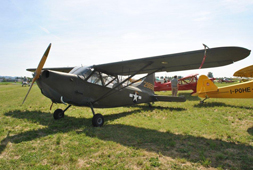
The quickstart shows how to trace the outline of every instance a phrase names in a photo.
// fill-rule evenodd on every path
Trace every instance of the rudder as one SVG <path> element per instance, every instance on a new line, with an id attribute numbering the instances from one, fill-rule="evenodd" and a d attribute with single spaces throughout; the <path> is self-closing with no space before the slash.
<path id="1" fill-rule="evenodd" d="M 198 80 L 197 85 L 197 89 L 196 93 L 200 94 L 201 93 L 211 92 L 219 90 L 218 89 L 218 87 L 206 76 L 205 75 L 201 75 Z"/>

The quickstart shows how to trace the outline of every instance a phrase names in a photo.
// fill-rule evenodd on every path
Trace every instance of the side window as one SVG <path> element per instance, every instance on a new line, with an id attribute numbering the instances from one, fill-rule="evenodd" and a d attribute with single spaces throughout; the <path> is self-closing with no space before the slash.
<path id="1" fill-rule="evenodd" d="M 103 74 L 103 79 L 106 86 L 109 85 L 111 85 L 112 86 L 114 82 L 115 84 L 115 80 L 116 81 L 114 76 L 110 76 L 110 75 Z"/>
<path id="2" fill-rule="evenodd" d="M 105 86 L 111 88 L 112 88 L 115 82 L 117 82 L 117 80 L 115 76 L 104 74 L 106 73 L 102 73 L 98 71 L 96 71 L 92 68 L 83 68 L 85 69 L 81 70 L 79 74 L 80 78 L 81 78 L 86 81 L 90 83 L 96 84 L 101 86 Z"/>
<path id="3" fill-rule="evenodd" d="M 88 82 L 95 84 L 102 85 L 102 81 L 100 75 L 96 70 L 89 78 L 87 81 Z"/>

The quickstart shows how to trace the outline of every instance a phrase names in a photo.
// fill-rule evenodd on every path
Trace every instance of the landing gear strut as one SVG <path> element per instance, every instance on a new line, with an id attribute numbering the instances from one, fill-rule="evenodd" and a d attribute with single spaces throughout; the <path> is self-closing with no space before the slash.
<path id="1" fill-rule="evenodd" d="M 65 110 L 59 109 L 55 110 L 54 114 L 53 115 L 55 120 L 59 119 L 64 118 L 64 112 L 68 110 L 71 106 L 70 104 Z"/>
<path id="2" fill-rule="evenodd" d="M 152 104 L 151 103 L 147 103 L 150 108 L 154 107 L 151 105 L 153 104 L 155 103 L 153 102 L 152 102 Z"/>
<path id="3" fill-rule="evenodd" d="M 103 126 L 104 122 L 104 117 L 100 114 L 95 114 L 92 103 L 90 103 L 90 107 L 92 111 L 93 115 L 92 121 L 92 125 L 95 127 L 99 127 Z"/>
<path id="4" fill-rule="evenodd" d="M 208 96 L 206 96 L 205 99 L 201 100 L 200 103 L 200 104 L 204 104 L 204 101 L 208 99 Z"/>

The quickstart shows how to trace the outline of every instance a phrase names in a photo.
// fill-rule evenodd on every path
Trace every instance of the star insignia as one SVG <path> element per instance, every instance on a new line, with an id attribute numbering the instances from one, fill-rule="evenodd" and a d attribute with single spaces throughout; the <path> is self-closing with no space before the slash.
<path id="1" fill-rule="evenodd" d="M 135 94 L 129 94 L 129 97 L 133 98 L 133 102 L 136 103 L 138 100 L 139 98 L 139 100 L 143 98 L 138 94 L 138 92 L 133 93 Z"/>

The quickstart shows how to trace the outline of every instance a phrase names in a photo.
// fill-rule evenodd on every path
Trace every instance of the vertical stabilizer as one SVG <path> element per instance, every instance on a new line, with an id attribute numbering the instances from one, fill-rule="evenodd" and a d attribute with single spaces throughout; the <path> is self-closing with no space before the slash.
<path id="1" fill-rule="evenodd" d="M 155 74 L 153 74 L 155 73 L 151 74 L 145 78 L 143 80 L 141 84 L 137 86 L 139 88 L 149 93 L 154 94 L 154 86 L 155 78 Z"/>
<path id="2" fill-rule="evenodd" d="M 198 94 L 203 93 L 217 91 L 218 89 L 216 85 L 206 76 L 205 75 L 201 75 L 198 80 L 197 85 L 197 92 Z"/>

